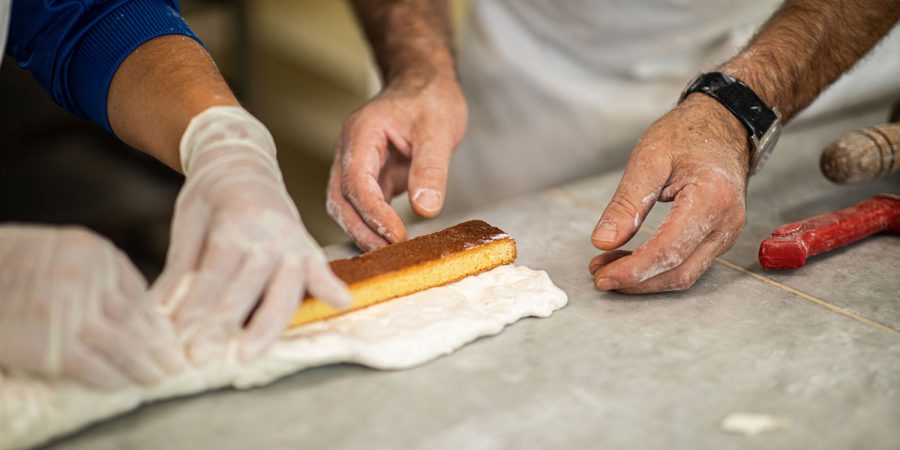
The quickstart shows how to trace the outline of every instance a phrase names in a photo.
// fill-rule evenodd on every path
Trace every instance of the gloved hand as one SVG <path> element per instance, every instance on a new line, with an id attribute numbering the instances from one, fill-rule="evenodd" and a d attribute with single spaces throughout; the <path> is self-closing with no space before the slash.
<path id="1" fill-rule="evenodd" d="M 181 140 L 181 161 L 186 180 L 177 200 L 166 267 L 151 290 L 151 296 L 166 307 L 173 318 L 177 332 L 191 359 L 197 366 L 222 357 L 231 341 L 237 340 L 240 358 L 246 361 L 259 355 L 269 348 L 283 331 L 306 291 L 338 308 L 348 307 L 351 298 L 343 283 L 334 276 L 322 251 L 306 231 L 282 181 L 273 139 L 264 126 L 241 107 L 219 106 L 207 109 L 192 119 Z"/>
<path id="2" fill-rule="evenodd" d="M 52 377 L 67 376 L 96 387 L 112 389 L 125 387 L 135 382 L 148 384 L 158 381 L 167 373 L 175 373 L 183 365 L 170 323 L 146 301 L 146 282 L 123 253 L 102 237 L 83 229 L 66 227 L 2 226 L 0 232 L 0 366 L 9 369 L 21 369 Z"/>
<path id="3" fill-rule="evenodd" d="M 458 83 L 451 71 L 451 75 L 393 81 L 379 94 L 346 120 L 335 149 L 335 156 L 330 174 L 326 204 L 328 212 L 343 230 L 365 251 L 406 240 L 406 230 L 401 218 L 390 206 L 392 198 L 408 190 L 410 204 L 418 215 L 429 218 L 438 215 L 443 206 L 451 155 L 462 139 L 466 128 L 467 108 Z"/>

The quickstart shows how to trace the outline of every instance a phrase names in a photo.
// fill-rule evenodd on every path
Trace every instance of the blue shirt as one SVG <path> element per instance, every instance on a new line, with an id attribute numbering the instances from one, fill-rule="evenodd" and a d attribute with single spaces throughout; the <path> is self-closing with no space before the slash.
<path id="1" fill-rule="evenodd" d="M 125 57 L 142 44 L 156 37 L 167 35 L 184 35 L 199 41 L 180 15 L 178 0 L 13 0 L 10 17 L 7 51 L 23 68 L 29 70 L 59 104 L 73 113 L 91 119 L 112 132 L 107 115 L 107 94 L 114 74 Z"/>

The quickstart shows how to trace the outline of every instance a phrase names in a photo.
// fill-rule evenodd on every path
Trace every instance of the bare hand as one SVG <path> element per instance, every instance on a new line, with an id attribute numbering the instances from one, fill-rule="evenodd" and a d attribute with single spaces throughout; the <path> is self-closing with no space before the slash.
<path id="1" fill-rule="evenodd" d="M 638 141 L 617 190 L 592 234 L 592 244 L 603 250 L 614 250 L 631 239 L 656 201 L 674 201 L 672 209 L 654 236 L 632 253 L 619 250 L 607 252 L 592 259 L 589 266 L 597 288 L 605 291 L 614 290 L 624 293 L 645 293 L 688 289 L 705 272 L 714 258 L 731 248 L 744 224 L 749 156 L 747 133 L 739 121 L 713 99 L 702 94 L 692 94 L 676 108 L 655 122 Z"/>
<path id="2" fill-rule="evenodd" d="M 328 212 L 345 232 L 365 251 L 406 240 L 406 231 L 402 220 L 389 204 L 393 197 L 407 191 L 413 210 L 421 216 L 430 218 L 440 213 L 444 203 L 450 156 L 462 139 L 467 122 L 467 108 L 456 79 L 439 77 L 427 82 L 390 85 L 346 120 L 335 149 L 335 156 L 331 170 L 326 203 Z"/>

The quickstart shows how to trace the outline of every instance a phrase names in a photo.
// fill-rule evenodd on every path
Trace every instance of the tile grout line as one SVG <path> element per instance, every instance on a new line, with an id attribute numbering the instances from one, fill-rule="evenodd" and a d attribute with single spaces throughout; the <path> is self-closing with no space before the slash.
<path id="1" fill-rule="evenodd" d="M 776 287 L 780 288 L 806 300 L 815 303 L 836 313 L 858 321 L 896 336 L 900 337 L 900 331 L 890 327 L 839 307 L 828 302 L 769 278 L 745 268 L 724 259 L 718 257 L 714 259 L 719 263 L 736 271 L 740 272 Z"/>
<path id="2" fill-rule="evenodd" d="M 716 256 L 714 260 L 718 263 L 731 269 L 749 276 L 772 286 L 788 292 L 796 296 L 825 308 L 833 312 L 877 329 L 884 332 L 900 337 L 900 331 L 889 326 L 885 325 L 839 307 L 828 302 L 757 273 L 726 260 Z M 599 205 L 594 204 L 560 188 L 554 188 L 549 191 L 555 195 L 568 199 L 578 206 L 588 209 L 594 209 L 599 207 Z M 646 225 L 642 224 L 639 231 L 649 234 L 655 234 L 656 230 Z"/>

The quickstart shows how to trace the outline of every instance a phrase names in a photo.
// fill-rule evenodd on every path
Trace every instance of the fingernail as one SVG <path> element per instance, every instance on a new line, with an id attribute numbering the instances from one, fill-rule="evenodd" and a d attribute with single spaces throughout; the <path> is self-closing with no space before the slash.
<path id="1" fill-rule="evenodd" d="M 349 293 L 345 290 L 340 290 L 335 296 L 332 306 L 336 309 L 341 310 L 345 310 L 351 307 L 352 303 L 352 299 Z"/>
<path id="2" fill-rule="evenodd" d="M 439 210 L 441 205 L 440 202 L 440 195 L 436 190 L 428 188 L 420 188 L 414 193 L 413 201 L 422 209 L 429 212 L 434 212 Z"/>
<path id="3" fill-rule="evenodd" d="M 596 227 L 593 234 L 595 241 L 604 242 L 614 242 L 616 238 L 617 227 L 615 223 L 610 221 L 604 220 L 599 223 Z"/>
<path id="4" fill-rule="evenodd" d="M 610 278 L 606 277 L 602 277 L 595 280 L 595 284 L 597 289 L 603 291 L 608 291 L 613 290 L 618 288 L 619 284 L 617 280 Z"/>
<path id="5" fill-rule="evenodd" d="M 353 300 L 351 295 L 350 293 L 345 291 L 345 295 L 344 293 L 342 300 L 341 298 L 341 307 L 342 309 L 346 309 L 350 308 L 353 304 Z"/>
<path id="6" fill-rule="evenodd" d="M 600 265 L 601 265 L 599 261 L 595 259 L 590 262 L 589 267 L 589 272 L 593 275 L 599 269 Z"/>

